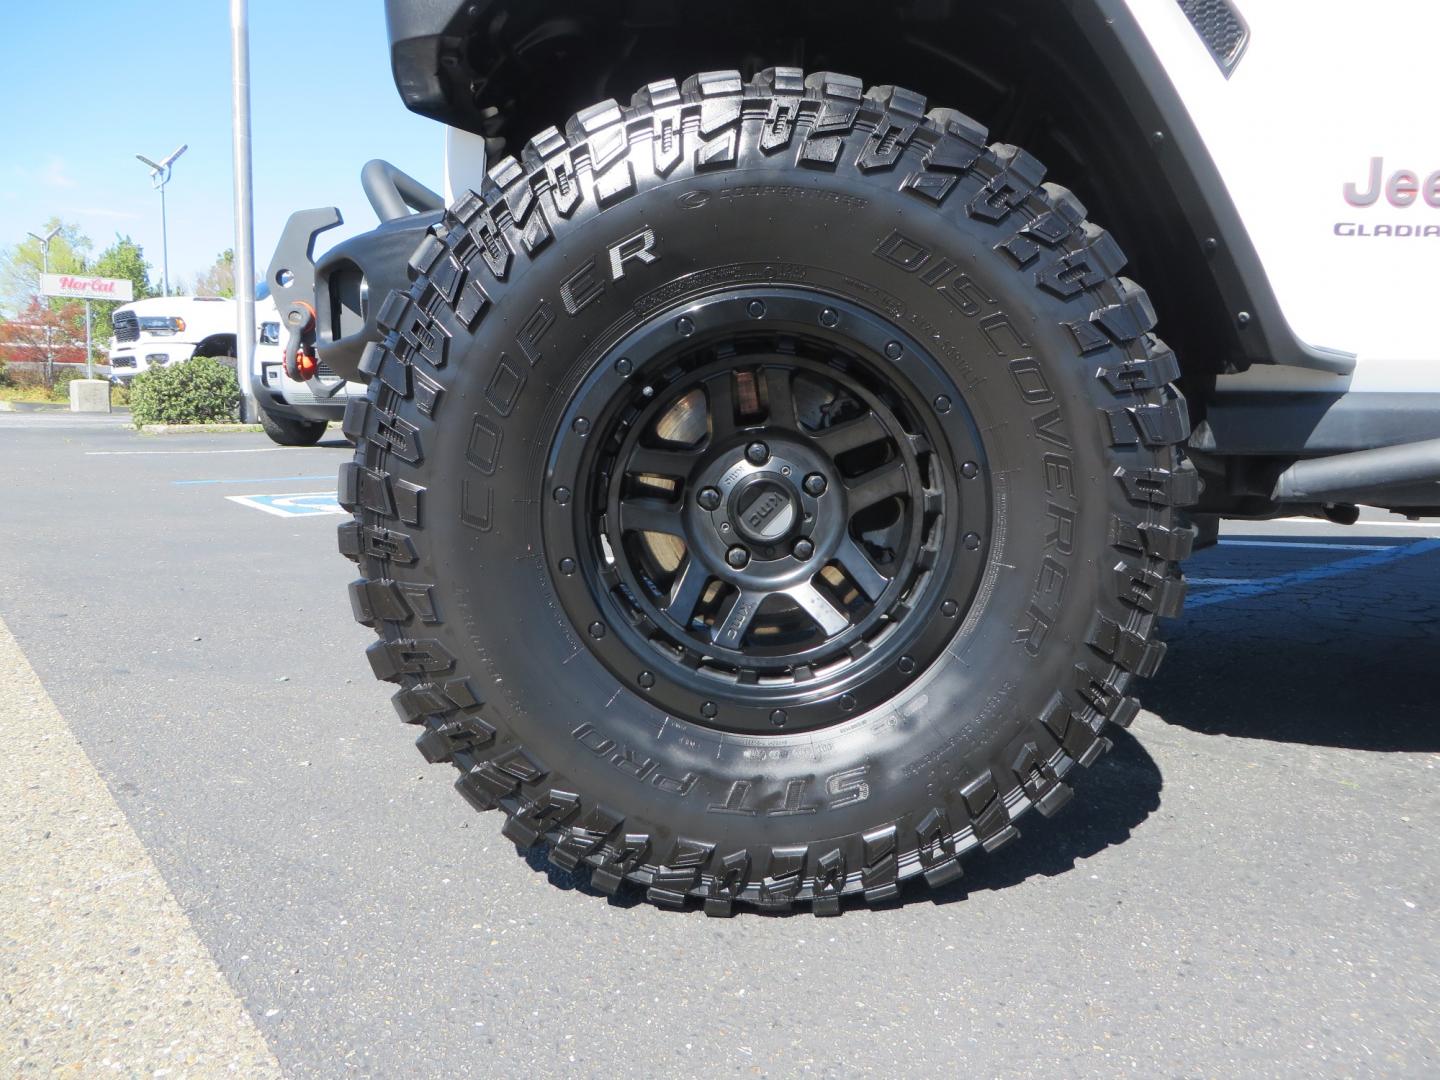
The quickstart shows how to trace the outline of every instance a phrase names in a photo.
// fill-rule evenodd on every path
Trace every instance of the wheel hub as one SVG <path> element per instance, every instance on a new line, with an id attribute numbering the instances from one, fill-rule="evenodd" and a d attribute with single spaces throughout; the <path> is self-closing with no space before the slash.
<path id="1" fill-rule="evenodd" d="M 681 316 L 657 314 L 610 349 L 571 403 L 552 457 L 552 488 L 573 483 L 577 498 L 547 499 L 547 548 L 556 552 L 556 591 L 590 647 L 621 679 L 677 716 L 729 730 L 802 730 L 838 721 L 884 699 L 918 675 L 954 632 L 983 565 L 983 549 L 957 543 L 961 535 L 985 536 L 990 503 L 986 473 L 957 464 L 982 460 L 977 433 L 953 381 L 913 341 L 871 312 L 794 290 L 764 290 L 765 325 L 756 326 L 754 291 L 692 302 Z"/>

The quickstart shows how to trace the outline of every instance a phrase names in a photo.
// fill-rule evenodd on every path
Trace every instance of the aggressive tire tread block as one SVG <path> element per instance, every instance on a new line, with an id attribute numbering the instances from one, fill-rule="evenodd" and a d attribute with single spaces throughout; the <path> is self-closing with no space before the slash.
<path id="1" fill-rule="evenodd" d="M 988 143 L 986 128 L 951 108 L 930 108 L 922 95 L 893 85 L 871 88 L 847 75 L 774 67 L 746 81 L 735 71 L 708 72 L 644 86 L 625 107 L 606 100 L 533 137 L 517 159 L 505 158 L 448 210 L 410 259 L 411 287 L 384 298 L 378 318 L 387 335 L 362 363 L 371 396 L 347 409 L 344 427 L 358 449 L 340 475 L 340 499 L 355 517 L 340 528 L 340 547 L 363 571 L 350 590 L 355 617 L 379 635 L 367 654 L 377 677 L 398 684 L 396 711 L 422 729 L 417 744 L 428 761 L 454 764 L 459 792 L 477 809 L 501 809 L 504 834 L 522 848 L 546 842 L 551 862 L 567 871 L 588 865 L 595 888 L 611 893 L 631 881 L 654 903 L 726 916 L 742 904 L 773 911 L 808 906 L 817 915 L 838 915 L 852 894 L 872 904 L 892 901 L 911 878 L 938 887 L 961 876 L 961 857 L 971 848 L 993 849 L 1019 836 L 1012 815 L 1032 805 L 1048 817 L 1069 800 L 1068 769 L 1092 763 L 1109 745 L 1104 724 L 1128 725 L 1139 707 L 1125 691 L 1132 677 L 1152 674 L 1164 650 L 1153 637 L 1159 621 L 1179 613 L 1184 589 L 1176 564 L 1190 552 L 1193 536 L 1176 511 L 1199 496 L 1199 476 L 1179 453 L 1189 425 L 1174 355 L 1154 333 L 1156 315 L 1142 287 L 1119 275 L 1125 255 L 1070 191 L 1046 178 L 1044 165 L 1017 147 Z M 460 358 L 459 344 L 484 323 L 519 270 L 561 248 L 571 223 L 686 173 L 775 167 L 860 177 L 986 238 L 999 261 L 1049 302 L 1076 310 L 1060 323 L 1093 385 L 1095 427 L 1112 452 L 1117 505 L 1097 566 L 1111 590 L 1069 677 L 1001 759 L 981 764 L 941 799 L 919 795 L 911 813 L 860 832 L 775 847 L 736 848 L 715 838 L 677 836 L 662 822 L 629 819 L 540 761 L 546 749 L 520 746 L 502 717 L 474 694 L 478 673 L 464 671 L 436 635 L 451 613 L 424 556 L 427 488 L 436 487 L 426 455 L 432 428 L 446 414 L 448 372 Z"/>

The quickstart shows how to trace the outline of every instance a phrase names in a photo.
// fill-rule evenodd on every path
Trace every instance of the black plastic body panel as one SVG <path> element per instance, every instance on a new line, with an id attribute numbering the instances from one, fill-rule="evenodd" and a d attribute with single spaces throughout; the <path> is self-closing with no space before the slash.
<path id="1" fill-rule="evenodd" d="M 374 230 L 346 240 L 332 248 L 316 265 L 315 305 L 317 316 L 316 349 L 318 356 L 349 381 L 357 379 L 360 359 L 366 345 L 383 339 L 376 325 L 377 311 L 390 291 L 410 288 L 408 261 L 428 229 L 441 219 L 441 210 L 384 222 Z"/>
<path id="2" fill-rule="evenodd" d="M 518 112 L 554 123 L 606 93 L 597 87 L 597 72 L 629 47 L 645 50 L 647 40 L 671 43 L 651 66 L 677 78 L 708 68 L 773 63 L 824 63 L 877 82 L 905 74 L 894 69 L 894 55 L 944 56 L 978 72 L 984 57 L 968 56 L 956 21 L 990 9 L 1016 21 L 1044 19 L 1044 30 L 1031 45 L 1040 66 L 1021 64 L 1020 71 L 1070 71 L 1070 77 L 1109 80 L 1118 91 L 1117 108 L 1130 114 L 1109 119 L 1117 144 L 1106 152 L 1155 159 L 1161 183 L 1170 185 L 1164 215 L 1184 218 L 1185 248 L 1141 253 L 1146 228 L 1138 224 L 1126 248 L 1152 271 L 1143 281 L 1158 294 L 1156 265 L 1182 258 L 1213 280 L 1218 297 L 1208 319 L 1225 323 L 1210 332 L 1224 341 L 1182 350 L 1182 360 L 1235 371 L 1253 363 L 1275 363 L 1343 374 L 1353 370 L 1354 356 L 1300 342 L 1286 322 L 1257 253 L 1187 110 L 1123 0 L 966 0 L 901 0 L 883 11 L 849 0 L 789 0 L 782 5 L 742 0 L 707 7 L 669 0 L 386 0 L 395 82 L 409 109 L 488 138 L 505 139 L 509 152 L 534 131 L 509 131 L 506 114 Z M 1175 305 L 1160 313 L 1174 336 Z M 851 24 L 865 39 L 842 33 Z M 564 39 L 556 52 L 545 43 Z M 916 86 L 938 95 L 943 88 Z"/>
<path id="3" fill-rule="evenodd" d="M 1206 418 L 1193 432 L 1190 442 L 1192 449 L 1222 456 L 1308 456 L 1340 453 L 1429 440 L 1440 434 L 1440 394 L 1395 392 L 1335 393 L 1255 391 L 1219 394 L 1209 402 Z"/>

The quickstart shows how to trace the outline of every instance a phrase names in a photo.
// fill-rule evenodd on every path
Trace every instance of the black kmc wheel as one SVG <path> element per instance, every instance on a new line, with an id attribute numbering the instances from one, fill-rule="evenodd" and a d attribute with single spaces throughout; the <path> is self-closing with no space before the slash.
<path id="1" fill-rule="evenodd" d="M 902 90 L 776 68 L 747 83 L 724 71 L 646 87 L 626 110 L 608 101 L 539 136 L 457 203 L 412 257 L 413 287 L 385 301 L 386 343 L 365 359 L 371 395 L 346 413 L 358 455 L 341 473 L 341 500 L 356 513 L 340 544 L 365 570 L 351 591 L 357 617 L 380 634 L 369 655 L 429 760 L 458 767 L 458 789 L 479 809 L 501 808 L 508 837 L 613 891 L 628 879 L 659 903 L 727 915 L 736 903 L 837 913 L 846 894 L 887 901 L 912 876 L 937 885 L 959 875 L 961 855 L 1008 841 L 1029 806 L 1049 815 L 1069 797 L 1064 774 L 1105 750 L 1104 726 L 1134 717 L 1128 683 L 1158 665 L 1157 620 L 1178 613 L 1190 534 L 1177 517 L 1197 483 L 1175 448 L 1188 431 L 1174 357 L 1151 332 L 1154 316 L 1113 241 L 1022 150 L 987 144 L 978 124 Z"/>

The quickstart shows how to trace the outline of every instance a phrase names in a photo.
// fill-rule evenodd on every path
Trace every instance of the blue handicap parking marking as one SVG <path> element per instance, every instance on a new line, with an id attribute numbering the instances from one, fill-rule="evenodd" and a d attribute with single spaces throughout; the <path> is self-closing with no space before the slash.
<path id="1" fill-rule="evenodd" d="M 333 491 L 301 493 L 242 495 L 225 496 L 227 500 L 276 516 L 290 518 L 325 516 L 345 514 L 345 510 L 341 508 Z"/>
<path id="2" fill-rule="evenodd" d="M 1440 538 L 1427 538 L 1416 541 L 1397 539 L 1392 543 L 1374 544 L 1351 544 L 1343 542 L 1293 541 L 1278 539 L 1226 539 L 1220 541 L 1220 548 L 1244 547 L 1254 551 L 1267 548 L 1280 552 L 1289 549 L 1302 549 L 1309 553 L 1323 550 L 1343 557 L 1296 566 L 1267 566 L 1271 573 L 1249 577 L 1187 575 L 1190 584 L 1195 587 L 1186 600 L 1186 612 L 1204 607 L 1247 599 L 1317 582 L 1375 570 L 1394 562 L 1440 551 Z M 1213 566 L 1218 554 L 1213 549 L 1200 555 L 1198 566 Z"/>

